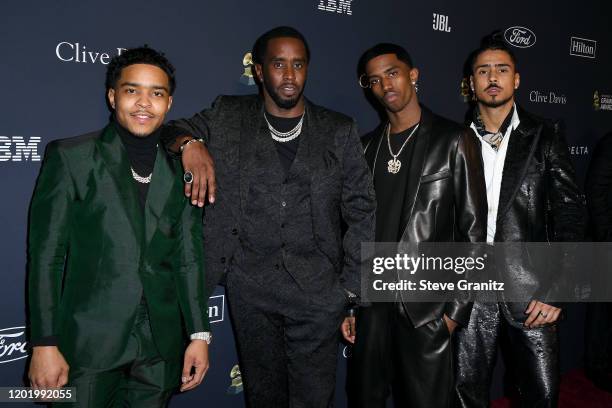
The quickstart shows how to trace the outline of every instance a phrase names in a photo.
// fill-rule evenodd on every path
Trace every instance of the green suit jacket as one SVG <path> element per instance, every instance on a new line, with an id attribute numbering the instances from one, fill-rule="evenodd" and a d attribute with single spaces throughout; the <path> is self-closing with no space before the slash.
<path id="1" fill-rule="evenodd" d="M 154 341 L 162 357 L 169 359 L 180 358 L 184 349 L 185 334 L 209 330 L 204 283 L 202 226 L 202 210 L 190 205 L 183 193 L 182 172 L 162 149 L 158 149 L 155 165 L 144 211 L 139 207 L 136 183 L 131 176 L 130 165 L 120 138 L 111 124 L 102 131 L 74 138 L 54 141 L 49 144 L 31 204 L 28 253 L 29 269 L 29 298 L 31 339 L 57 335 L 60 349 L 70 364 L 93 368 L 110 368 L 124 350 L 133 327 L 136 309 L 145 295 Z"/>

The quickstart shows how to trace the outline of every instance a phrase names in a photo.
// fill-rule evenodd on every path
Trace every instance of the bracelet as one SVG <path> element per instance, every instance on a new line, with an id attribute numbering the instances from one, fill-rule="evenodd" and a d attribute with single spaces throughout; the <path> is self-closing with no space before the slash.
<path id="1" fill-rule="evenodd" d="M 203 144 L 203 145 L 205 144 L 203 139 L 201 138 L 194 138 L 187 140 L 182 143 L 179 149 L 181 154 L 184 150 L 189 144 L 196 142 L 199 142 Z"/>

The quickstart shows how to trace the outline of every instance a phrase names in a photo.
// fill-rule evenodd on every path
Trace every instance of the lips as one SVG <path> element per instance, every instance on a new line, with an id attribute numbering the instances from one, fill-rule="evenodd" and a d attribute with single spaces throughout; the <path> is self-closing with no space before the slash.
<path id="1" fill-rule="evenodd" d="M 156 116 L 148 112 L 137 111 L 137 112 L 130 113 L 130 116 L 136 120 L 139 124 L 145 124 L 152 120 L 152 119 Z"/>
<path id="2" fill-rule="evenodd" d="M 500 92 L 501 94 L 501 88 L 497 87 L 491 87 L 487 89 L 486 92 L 489 95 L 498 95 Z"/>
<path id="3" fill-rule="evenodd" d="M 291 96 L 297 93 L 298 89 L 298 87 L 294 84 L 285 84 L 281 85 L 280 89 L 283 94 L 287 96 Z"/>
<path id="4" fill-rule="evenodd" d="M 387 103 L 391 103 L 398 99 L 399 95 L 395 92 L 388 92 L 386 93 L 385 93 L 383 98 Z"/>

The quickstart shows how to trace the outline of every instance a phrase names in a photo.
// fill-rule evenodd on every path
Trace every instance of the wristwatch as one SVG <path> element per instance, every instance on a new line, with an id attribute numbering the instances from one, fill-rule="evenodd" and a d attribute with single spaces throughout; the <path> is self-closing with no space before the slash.
<path id="1" fill-rule="evenodd" d="M 181 154 L 184 150 L 189 144 L 196 142 L 199 142 L 203 144 L 204 145 L 205 143 L 203 139 L 201 138 L 193 138 L 184 141 L 179 148 Z"/>
<path id="2" fill-rule="evenodd" d="M 210 344 L 212 340 L 212 336 L 211 332 L 198 332 L 190 335 L 190 340 L 202 340 L 206 341 L 207 344 Z"/>

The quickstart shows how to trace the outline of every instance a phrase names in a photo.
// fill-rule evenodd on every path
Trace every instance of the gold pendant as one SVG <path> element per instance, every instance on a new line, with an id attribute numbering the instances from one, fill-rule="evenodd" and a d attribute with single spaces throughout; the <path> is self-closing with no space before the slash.
<path id="1" fill-rule="evenodd" d="M 388 161 L 388 172 L 393 174 L 397 174 L 400 170 L 401 166 L 401 162 L 395 158 L 394 158 Z"/>

